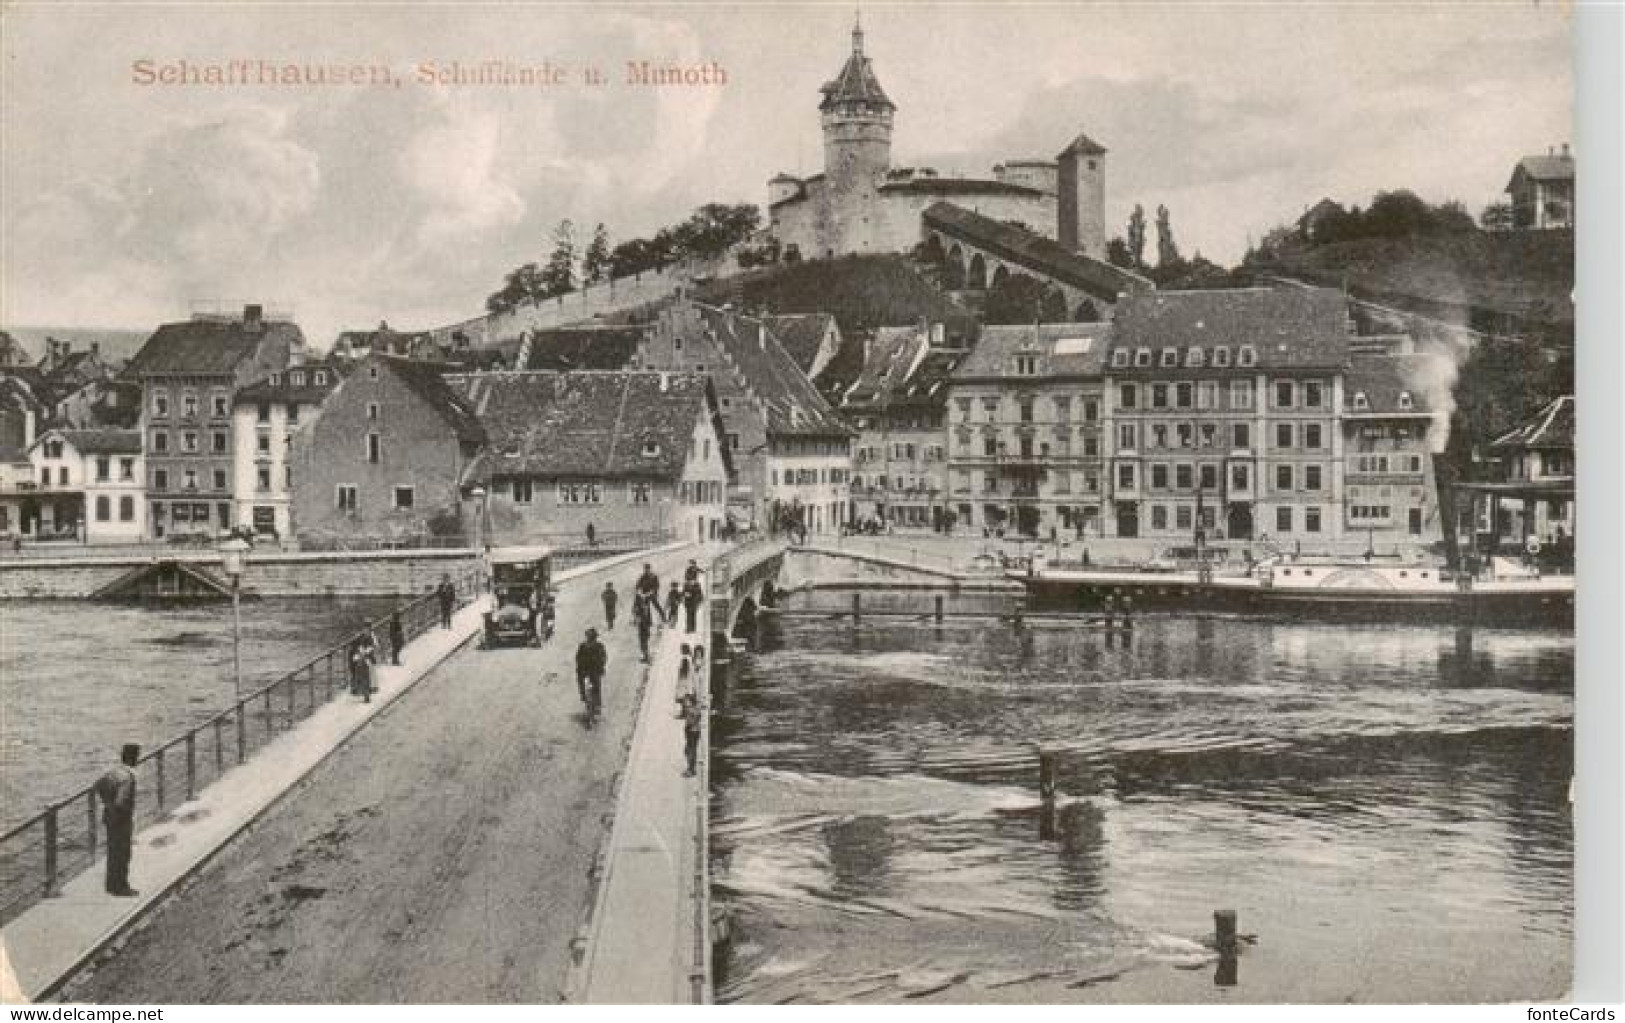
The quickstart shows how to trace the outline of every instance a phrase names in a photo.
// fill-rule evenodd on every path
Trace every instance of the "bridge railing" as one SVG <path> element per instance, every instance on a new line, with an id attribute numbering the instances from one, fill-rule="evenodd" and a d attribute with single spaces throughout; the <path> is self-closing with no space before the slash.
<path id="1" fill-rule="evenodd" d="M 269 684 L 238 699 L 228 708 L 147 753 L 136 764 L 137 783 L 136 830 L 160 820 L 208 785 L 350 687 L 349 654 L 354 644 L 370 633 L 377 648 L 378 664 L 394 660 L 391 632 L 392 611 Z M 8 922 L 44 898 L 58 893 L 62 883 L 94 863 L 104 838 L 94 783 L 48 804 L 44 809 L 0 834 L 0 924 Z M 398 608 L 404 645 L 439 623 L 438 597 L 432 591 Z M 474 600 L 486 589 L 484 568 L 475 568 L 454 581 L 459 608 Z"/>

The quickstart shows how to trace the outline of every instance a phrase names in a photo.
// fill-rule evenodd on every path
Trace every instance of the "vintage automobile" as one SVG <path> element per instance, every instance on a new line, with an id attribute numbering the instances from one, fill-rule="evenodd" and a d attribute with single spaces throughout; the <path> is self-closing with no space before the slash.
<path id="1" fill-rule="evenodd" d="M 490 553 L 491 579 L 496 606 L 484 614 L 483 646 L 524 645 L 539 646 L 552 636 L 554 616 L 554 599 L 551 583 L 552 551 L 542 547 L 522 547 L 495 550 Z"/>

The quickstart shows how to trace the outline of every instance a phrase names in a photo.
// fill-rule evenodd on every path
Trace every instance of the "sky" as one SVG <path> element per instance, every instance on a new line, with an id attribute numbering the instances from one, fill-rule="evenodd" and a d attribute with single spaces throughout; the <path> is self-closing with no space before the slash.
<path id="1" fill-rule="evenodd" d="M 719 4 L 649 5 L 207 4 L 5 4 L 0 37 L 0 324 L 151 328 L 204 304 L 261 303 L 291 312 L 318 348 L 344 328 L 427 328 L 475 316 L 512 266 L 546 259 L 557 222 L 571 218 L 581 236 L 603 221 L 614 241 L 649 233 L 709 201 L 766 203 L 766 180 L 778 171 L 810 175 L 822 169 L 817 87 L 837 73 L 850 49 L 853 5 Z M 866 52 L 897 109 L 892 162 L 986 175 L 995 161 L 1054 155 L 1080 131 L 1107 147 L 1107 233 L 1120 233 L 1133 205 L 1167 205 L 1179 247 L 1229 265 L 1258 237 L 1324 196 L 1363 205 L 1376 190 L 1407 187 L 1430 200 L 1460 199 L 1473 211 L 1498 198 L 1518 158 L 1571 140 L 1573 97 L 1569 16 L 1554 3 L 1398 3 L 862 4 Z M 385 67 L 387 85 L 163 85 L 140 70 L 235 61 Z M 558 86 L 423 85 L 418 67 L 456 62 L 562 67 L 570 79 Z M 628 60 L 723 68 L 724 84 L 637 88 L 623 83 Z M 608 84 L 584 85 L 585 67 L 601 68 Z"/>

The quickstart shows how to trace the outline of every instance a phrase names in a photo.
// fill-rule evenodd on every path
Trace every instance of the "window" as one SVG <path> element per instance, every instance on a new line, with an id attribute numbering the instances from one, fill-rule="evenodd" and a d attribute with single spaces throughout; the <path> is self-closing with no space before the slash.
<path id="1" fill-rule="evenodd" d="M 996 422 L 998 417 L 999 400 L 996 398 L 984 398 L 982 403 L 986 422 Z"/>
<path id="2" fill-rule="evenodd" d="M 1407 462 L 1408 466 L 1408 471 L 1412 473 L 1419 473 L 1423 472 L 1421 455 L 1410 455 Z M 1558 512 L 1553 512 L 1554 516 L 1560 515 Z"/>
<path id="3" fill-rule="evenodd" d="M 70 472 L 68 466 L 62 466 L 58 468 L 58 481 L 59 485 L 65 486 L 69 484 L 70 480 Z"/>
<path id="4" fill-rule="evenodd" d="M 121 457 L 119 461 L 120 467 L 120 479 L 126 481 L 134 481 L 134 471 L 135 459 L 128 457 Z"/>
<path id="5" fill-rule="evenodd" d="M 1036 357 L 1032 355 L 1018 355 L 1015 361 L 1017 375 L 1027 376 L 1036 375 Z"/>
<path id="6" fill-rule="evenodd" d="M 1084 413 L 1084 421 L 1090 423 L 1098 421 L 1099 411 L 1098 403 L 1095 399 L 1091 398 L 1085 400 L 1083 405 Z"/>
<path id="7" fill-rule="evenodd" d="M 188 393 L 183 396 L 183 417 L 188 418 L 196 418 L 198 411 L 198 397 L 194 394 Z"/>
<path id="8" fill-rule="evenodd" d="M 127 495 L 119 497 L 119 521 L 124 522 L 130 522 L 134 521 L 135 515 L 135 506 L 134 497 Z"/>
<path id="9" fill-rule="evenodd" d="M 985 472 L 983 482 L 983 490 L 987 493 L 996 493 L 998 489 L 997 478 L 995 474 L 991 472 Z"/>
<path id="10" fill-rule="evenodd" d="M 97 522 L 106 522 L 111 520 L 111 503 L 108 495 L 98 495 L 95 501 L 95 517 Z"/>
<path id="11" fill-rule="evenodd" d="M 683 340 L 680 336 L 673 339 L 673 347 L 674 351 L 679 352 L 683 350 Z"/>
<path id="12" fill-rule="evenodd" d="M 1274 388 L 1274 406 L 1278 408 L 1293 408 L 1294 396 L 1294 384 L 1290 381 L 1276 381 Z"/>
<path id="13" fill-rule="evenodd" d="M 1285 533 L 1292 531 L 1292 520 L 1293 522 L 1292 509 L 1290 506 L 1280 506 L 1276 508 L 1276 531 Z"/>
<path id="14" fill-rule="evenodd" d="M 632 482 L 629 486 L 628 498 L 630 503 L 634 505 L 647 505 L 651 503 L 651 485 L 646 482 Z"/>
<path id="15" fill-rule="evenodd" d="M 211 396 L 213 417 L 219 419 L 229 417 L 229 408 L 227 395 L 217 393 Z"/>
<path id="16" fill-rule="evenodd" d="M 368 366 L 368 375 L 370 380 L 377 380 L 379 377 L 378 367 L 376 365 Z"/>
<path id="17" fill-rule="evenodd" d="M 1410 392 L 1406 391 L 1402 391 L 1398 397 L 1398 409 L 1407 411 L 1413 409 L 1413 401 Z"/>
<path id="18" fill-rule="evenodd" d="M 303 372 L 299 370 L 289 371 L 288 377 L 288 381 L 291 386 L 298 387 L 304 386 L 305 378 Z"/>
<path id="19" fill-rule="evenodd" d="M 1322 467 L 1318 465 L 1306 465 L 1304 469 L 1304 489 L 1310 491 L 1320 491 L 1322 484 Z"/>
<path id="20" fill-rule="evenodd" d="M 1151 465 L 1149 487 L 1153 490 L 1163 490 L 1168 488 L 1168 465 L 1159 463 Z"/>
<path id="21" fill-rule="evenodd" d="M 415 494 L 413 486 L 396 486 L 393 490 L 394 501 L 393 506 L 396 510 L 408 510 L 414 508 Z"/>
<path id="22" fill-rule="evenodd" d="M 1250 475 L 1249 466 L 1244 463 L 1230 465 L 1230 490 L 1235 491 L 1246 491 L 1250 489 Z"/>
<path id="23" fill-rule="evenodd" d="M 1302 384 L 1303 392 L 1303 399 L 1302 403 L 1305 408 L 1318 408 L 1322 406 L 1323 396 L 1322 384 L 1317 381 L 1307 381 Z"/>
<path id="24" fill-rule="evenodd" d="M 1134 424 L 1120 424 L 1118 428 L 1118 450 L 1134 450 L 1136 446 L 1136 429 Z"/>
<path id="25" fill-rule="evenodd" d="M 152 397 L 152 416 L 160 418 L 167 417 L 169 413 L 169 404 L 167 392 L 160 390 L 154 390 Z"/>
<path id="26" fill-rule="evenodd" d="M 167 491 L 169 486 L 168 474 L 167 470 L 158 469 L 153 471 L 153 486 L 154 490 L 160 492 Z"/>
<path id="27" fill-rule="evenodd" d="M 1304 531 L 1312 533 L 1317 533 L 1321 531 L 1321 508 L 1312 506 L 1305 509 L 1304 514 Z"/>
<path id="28" fill-rule="evenodd" d="M 587 482 L 565 483 L 561 482 L 558 487 L 560 503 L 569 505 L 594 504 L 601 504 L 601 484 L 594 482 Z"/>
<path id="29" fill-rule="evenodd" d="M 95 477 L 97 481 L 108 481 L 110 478 L 111 464 L 110 458 L 106 456 L 97 456 L 95 460 Z"/>
<path id="30" fill-rule="evenodd" d="M 1086 457 L 1098 457 L 1099 453 L 1099 438 L 1092 434 L 1085 437 L 1083 441 L 1083 452 Z"/>
<path id="31" fill-rule="evenodd" d="M 1193 485 L 1194 470 L 1191 464 L 1180 464 L 1175 466 L 1175 488 L 1188 491 Z"/>
<path id="32" fill-rule="evenodd" d="M 1020 421 L 1023 423 L 1032 423 L 1034 420 L 1034 402 L 1031 398 L 1021 400 L 1019 405 Z"/>
<path id="33" fill-rule="evenodd" d="M 1200 489 L 1204 491 L 1213 491 L 1218 489 L 1218 465 L 1206 462 L 1199 467 L 1199 473 Z"/>
<path id="34" fill-rule="evenodd" d="M 1275 429 L 1275 448 L 1292 448 L 1293 430 L 1292 423 L 1277 423 Z"/>
<path id="35" fill-rule="evenodd" d="M 1136 348 L 1134 362 L 1136 367 L 1147 368 L 1151 366 L 1153 359 L 1151 350 L 1148 348 Z"/>
<path id="36" fill-rule="evenodd" d="M 1180 505 L 1175 507 L 1175 524 L 1177 529 L 1186 530 L 1191 529 L 1193 524 L 1193 514 L 1191 506 Z"/>
<path id="37" fill-rule="evenodd" d="M 1204 448 L 1211 448 L 1215 445 L 1217 426 L 1212 423 L 1203 423 L 1199 425 L 1200 437 L 1200 446 Z"/>
<path id="38" fill-rule="evenodd" d="M 1320 424 L 1304 424 L 1303 431 L 1303 445 L 1306 449 L 1317 450 L 1322 447 L 1322 428 Z"/>
<path id="39" fill-rule="evenodd" d="M 268 434 L 261 433 L 256 438 L 256 452 L 263 455 L 270 453 L 270 438 Z"/>
<path id="40" fill-rule="evenodd" d="M 1230 349 L 1226 346 L 1219 346 L 1213 350 L 1212 365 L 1216 367 L 1228 367 L 1230 364 Z"/>
<path id="41" fill-rule="evenodd" d="M 296 426 L 299 421 L 300 405 L 296 402 L 290 402 L 287 408 L 287 425 L 290 427 Z"/>
<path id="42" fill-rule="evenodd" d="M 316 370 L 313 375 L 313 383 L 317 386 L 324 386 L 327 380 L 327 376 L 325 370 Z"/>
<path id="43" fill-rule="evenodd" d="M 183 477 L 183 486 L 185 490 L 194 491 L 198 488 L 197 474 L 196 470 L 185 470 Z"/>
<path id="44" fill-rule="evenodd" d="M 971 418 L 971 400 L 968 398 L 956 398 L 956 405 L 959 411 L 961 420 L 968 422 Z"/>
<path id="45" fill-rule="evenodd" d="M 336 506 L 338 510 L 343 511 L 354 512 L 358 510 L 358 495 L 356 486 L 340 484 L 336 488 Z"/>
<path id="46" fill-rule="evenodd" d="M 1119 399 L 1119 407 L 1125 409 L 1135 409 L 1137 405 L 1137 386 L 1133 384 L 1124 384 L 1120 386 Z"/>
<path id="47" fill-rule="evenodd" d="M 1164 368 L 1174 368 L 1178 366 L 1179 358 L 1178 350 L 1173 348 L 1162 348 L 1160 356 L 1160 365 Z"/>
<path id="48" fill-rule="evenodd" d="M 1353 408 L 1358 411 L 1369 410 L 1369 401 L 1364 391 L 1354 393 L 1353 400 Z"/>
<path id="49" fill-rule="evenodd" d="M 1204 355 L 1203 350 L 1199 347 L 1192 346 L 1187 349 L 1185 365 L 1191 368 L 1200 368 L 1204 362 Z"/>
<path id="50" fill-rule="evenodd" d="M 1232 409 L 1243 410 L 1252 408 L 1252 380 L 1232 380 L 1230 390 L 1230 405 Z"/>
<path id="51" fill-rule="evenodd" d="M 1194 384 L 1187 382 L 1175 384 L 1175 406 L 1182 409 L 1188 409 L 1193 406 L 1195 389 Z"/>
<path id="52" fill-rule="evenodd" d="M 379 417 L 379 403 L 368 403 L 366 413 L 368 421 L 377 421 Z"/>
<path id="53" fill-rule="evenodd" d="M 271 407 L 269 403 L 265 402 L 260 402 L 257 407 L 257 421 L 262 424 L 269 423 Z"/>
<path id="54" fill-rule="evenodd" d="M 372 464 L 378 464 L 381 460 L 381 442 L 380 435 L 376 433 L 368 433 L 366 437 L 366 451 L 367 461 Z"/>
<path id="55" fill-rule="evenodd" d="M 998 443 L 996 438 L 992 435 L 988 435 L 983 437 L 983 449 L 984 457 L 995 457 L 998 453 Z"/>
<path id="56" fill-rule="evenodd" d="M 1071 402 L 1070 397 L 1060 396 L 1054 398 L 1055 416 L 1056 420 L 1060 422 L 1065 422 L 1070 419 L 1071 409 Z"/>
<path id="57" fill-rule="evenodd" d="M 1153 529 L 1164 530 L 1168 528 L 1168 518 L 1166 506 L 1160 505 L 1154 505 L 1151 509 L 1151 523 Z"/>
<path id="58" fill-rule="evenodd" d="M 1256 351 L 1253 346 L 1247 345 L 1239 347 L 1237 362 L 1240 367 L 1250 367 L 1256 365 L 1257 357 Z"/>
<path id="59" fill-rule="evenodd" d="M 696 362 L 694 368 L 696 373 L 702 374 L 706 372 L 706 364 L 702 362 Z"/>
<path id="60" fill-rule="evenodd" d="M 1130 354 L 1128 350 L 1120 348 L 1113 351 L 1111 365 L 1115 368 L 1126 368 L 1129 364 Z"/>
<path id="61" fill-rule="evenodd" d="M 1218 384 L 1214 381 L 1203 381 L 1198 384 L 1197 397 L 1197 408 L 1208 410 L 1218 408 Z"/>
<path id="62" fill-rule="evenodd" d="M 182 433 L 182 450 L 189 453 L 196 453 L 199 449 L 199 435 L 195 432 L 188 431 Z"/>
<path id="63" fill-rule="evenodd" d="M 740 441 L 738 433 L 730 433 L 726 435 L 727 445 L 730 451 L 738 451 L 740 448 Z"/>
<path id="64" fill-rule="evenodd" d="M 1131 462 L 1117 466 L 1117 485 L 1119 489 L 1130 490 L 1135 487 L 1135 467 Z"/>
<path id="65" fill-rule="evenodd" d="M 1168 385 L 1164 383 L 1156 383 L 1151 385 L 1151 407 L 1155 409 L 1164 409 L 1168 408 L 1169 390 Z"/>
<path id="66" fill-rule="evenodd" d="M 1234 423 L 1231 430 L 1231 445 L 1233 449 L 1244 450 L 1250 448 L 1250 425 L 1245 423 Z"/>
<path id="67" fill-rule="evenodd" d="M 1178 447 L 1187 449 L 1192 447 L 1194 443 L 1194 434 L 1193 425 L 1189 423 L 1180 423 L 1175 426 Z"/>
<path id="68" fill-rule="evenodd" d="M 1276 477 L 1275 481 L 1276 489 L 1280 491 L 1291 491 L 1293 487 L 1293 465 L 1278 465 L 1276 469 Z"/>
<path id="69" fill-rule="evenodd" d="M 211 448 L 214 454 L 225 454 L 228 450 L 228 434 L 223 431 L 212 431 L 211 436 Z"/>
<path id="70" fill-rule="evenodd" d="M 213 490 L 222 491 L 227 489 L 227 472 L 222 469 L 214 469 L 212 475 Z"/>
<path id="71" fill-rule="evenodd" d="M 513 502 L 517 504 L 533 504 L 534 496 L 533 480 L 528 478 L 514 478 L 511 484 Z"/>
<path id="72" fill-rule="evenodd" d="M 271 469 L 267 466 L 259 466 L 257 470 L 256 487 L 258 492 L 268 492 L 271 488 Z"/>

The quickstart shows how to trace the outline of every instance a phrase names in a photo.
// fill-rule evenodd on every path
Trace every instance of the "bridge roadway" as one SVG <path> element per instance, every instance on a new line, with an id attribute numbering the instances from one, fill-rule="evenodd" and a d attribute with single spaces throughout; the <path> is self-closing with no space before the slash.
<path id="1" fill-rule="evenodd" d="M 69 984 L 62 996 L 71 1001 L 123 1003 L 546 1003 L 560 1000 L 571 962 L 571 944 L 593 892 L 590 874 L 614 800 L 614 777 L 622 770 L 637 708 L 639 662 L 635 634 L 626 616 L 639 561 L 605 573 L 592 573 L 562 588 L 556 641 L 542 649 L 464 650 L 443 663 L 326 761 L 110 954 Z M 573 682 L 573 649 L 589 624 L 606 637 L 610 660 L 604 720 L 592 731 L 584 727 Z M 620 593 L 622 622 L 605 634 L 599 593 L 607 573 Z M 680 572 L 692 550 L 652 558 L 663 582 Z"/>

